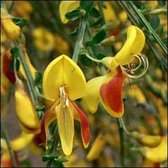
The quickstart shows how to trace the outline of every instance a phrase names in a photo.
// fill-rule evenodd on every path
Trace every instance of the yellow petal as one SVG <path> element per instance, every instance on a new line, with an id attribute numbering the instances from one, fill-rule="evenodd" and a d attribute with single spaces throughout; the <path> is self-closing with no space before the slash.
<path id="1" fill-rule="evenodd" d="M 14 23 L 11 19 L 10 17 L 11 17 L 2 7 L 1 9 L 1 19 L 2 17 L 1 21 L 2 27 L 7 37 L 11 40 L 16 40 L 20 35 L 20 27 L 15 24 Z"/>
<path id="2" fill-rule="evenodd" d="M 72 151 L 73 146 L 74 130 L 74 123 L 73 112 L 71 108 L 70 107 L 72 106 L 65 106 L 65 105 L 61 103 L 57 106 L 56 106 L 55 110 L 57 118 L 57 121 L 58 129 L 61 141 L 63 151 L 65 154 L 66 155 L 70 155 Z"/>
<path id="3" fill-rule="evenodd" d="M 131 63 L 134 59 L 135 58 L 134 56 L 135 54 L 139 54 L 142 50 L 144 46 L 145 42 L 145 37 L 143 32 L 138 27 L 134 26 L 130 26 L 127 31 L 127 39 L 124 45 L 116 55 L 115 58 L 116 62 L 118 62 L 120 66 L 121 65 L 125 65 Z"/>
<path id="4" fill-rule="evenodd" d="M 145 44 L 145 38 L 144 34 L 138 27 L 134 26 L 130 26 L 127 31 L 127 39 L 125 43 L 118 53 L 113 57 L 105 57 L 106 58 L 102 59 L 102 63 L 106 65 L 109 69 L 113 70 L 119 65 L 125 65 L 131 63 L 134 59 L 135 58 L 134 55 L 139 54 L 142 50 Z"/>
<path id="5" fill-rule="evenodd" d="M 100 154 L 103 150 L 106 143 L 106 140 L 103 134 L 99 134 L 95 140 L 88 154 L 87 155 L 87 159 L 90 161 L 94 160 L 98 158 Z"/>
<path id="6" fill-rule="evenodd" d="M 11 141 L 10 143 L 11 143 L 12 150 L 15 151 L 19 151 L 23 149 L 30 144 L 30 143 L 33 139 L 35 135 L 36 134 L 28 134 L 24 132 L 23 132 L 20 134 L 21 135 Z M 8 150 L 7 144 L 5 144 L 4 146 L 3 144 L 3 148 L 4 150 Z"/>
<path id="7" fill-rule="evenodd" d="M 78 66 L 74 61 L 67 56 L 65 55 L 61 55 L 55 59 L 49 64 L 44 73 L 43 82 L 43 89 L 44 95 L 47 99 L 54 100 L 58 99 L 59 97 L 59 87 L 61 86 L 65 86 L 65 90 L 71 100 L 76 100 L 74 99 L 81 98 L 84 94 L 84 92 L 86 87 L 86 83 L 84 75 L 80 68 Z"/>
<path id="8" fill-rule="evenodd" d="M 79 3 L 81 2 L 77 1 L 61 1 L 59 8 L 60 17 L 62 22 L 62 23 L 66 24 L 68 21 L 68 19 L 66 19 L 65 15 L 70 12 L 74 10 L 79 7 Z"/>
<path id="9" fill-rule="evenodd" d="M 86 91 L 84 97 L 82 99 L 81 103 L 83 107 L 86 111 L 89 111 L 93 113 L 97 111 L 98 105 L 98 104 L 100 101 L 100 92 L 99 92 L 101 85 L 105 82 L 106 76 L 100 76 L 102 77 L 97 77 L 92 79 L 87 82 L 86 87 Z"/>
<path id="10" fill-rule="evenodd" d="M 22 125 L 28 130 L 35 133 L 39 132 L 39 129 L 40 125 L 38 117 L 34 107 L 31 101 L 24 88 L 24 86 L 21 80 L 17 80 L 16 83 L 15 97 L 16 109 L 16 113 L 19 120 Z"/>
<path id="11" fill-rule="evenodd" d="M 164 136 L 162 139 L 161 143 L 156 147 L 152 148 L 148 147 L 141 148 L 143 149 L 141 151 L 144 156 L 145 157 L 151 161 L 156 162 L 162 162 L 166 161 L 167 157 L 167 136 Z"/>
<path id="12" fill-rule="evenodd" d="M 130 134 L 135 138 L 143 145 L 150 147 L 155 147 L 159 145 L 162 139 L 162 137 L 158 135 L 151 135 L 140 133 L 135 131 Z"/>

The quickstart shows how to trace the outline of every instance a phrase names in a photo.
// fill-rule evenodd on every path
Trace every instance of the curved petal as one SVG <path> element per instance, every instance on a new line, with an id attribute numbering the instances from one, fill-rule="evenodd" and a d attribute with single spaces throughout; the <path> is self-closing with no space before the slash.
<path id="1" fill-rule="evenodd" d="M 167 136 L 164 136 L 162 139 L 161 143 L 156 147 L 152 148 L 148 147 L 142 147 L 140 150 L 144 156 L 145 157 L 149 160 L 155 162 L 162 162 L 166 161 L 167 157 Z"/>
<path id="2" fill-rule="evenodd" d="M 84 112 L 73 102 L 71 102 L 74 108 L 75 108 L 75 113 L 76 111 L 75 115 L 77 119 L 81 124 L 81 130 L 82 140 L 85 148 L 87 148 L 89 144 L 90 140 L 90 132 L 89 123 L 87 118 Z"/>
<path id="3" fill-rule="evenodd" d="M 140 54 L 145 44 L 145 38 L 144 34 L 138 27 L 134 26 L 130 26 L 127 31 L 127 39 L 125 43 L 118 53 L 113 57 L 106 57 L 102 59 L 102 63 L 106 65 L 109 69 L 113 70 L 119 65 L 125 65 L 131 63 L 135 58 L 135 56 L 133 55 Z"/>
<path id="4" fill-rule="evenodd" d="M 19 151 L 23 149 L 28 145 L 29 145 L 29 144 L 33 139 L 35 135 L 36 134 L 28 134 L 24 132 L 23 132 L 19 135 L 21 136 L 19 136 L 13 140 L 11 140 L 11 146 L 13 151 Z M 5 141 L 5 145 L 3 147 L 4 150 L 8 150 L 8 147 Z"/>
<path id="5" fill-rule="evenodd" d="M 118 67 L 117 70 L 116 74 L 106 83 L 102 85 L 100 89 L 100 93 L 102 101 L 102 103 L 107 112 L 113 117 L 117 118 L 122 116 L 124 111 L 124 108 L 122 100 L 122 91 L 123 77 L 122 72 L 120 67 Z"/>
<path id="6" fill-rule="evenodd" d="M 74 10 L 78 7 L 79 7 L 79 1 L 63 1 L 60 3 L 59 10 L 60 16 L 62 23 L 66 24 L 68 21 L 68 19 L 66 19 L 65 15 L 70 12 Z"/>
<path id="7" fill-rule="evenodd" d="M 61 86 L 65 86 L 65 88 L 66 92 L 71 100 L 74 100 L 83 96 L 86 86 L 86 82 L 85 77 L 83 73 L 79 67 L 72 59 L 65 55 L 61 55 L 55 59 L 49 64 L 44 73 L 43 82 L 43 88 L 44 96 L 49 99 L 51 100 L 55 100 L 59 98 L 59 87 Z"/>
<path id="8" fill-rule="evenodd" d="M 114 58 L 115 58 L 116 62 L 118 62 L 119 65 L 125 65 L 131 63 L 134 59 L 135 58 L 134 56 L 135 54 L 139 54 L 142 50 L 145 44 L 145 38 L 144 34 L 138 27 L 134 26 L 130 26 L 127 31 L 127 39 L 124 45 L 116 55 Z"/>
<path id="9" fill-rule="evenodd" d="M 36 131 L 40 129 L 40 123 L 37 114 L 33 105 L 26 91 L 25 90 L 24 86 L 21 80 L 18 79 L 16 82 L 15 98 L 16 108 L 16 114 L 21 124 L 26 128 L 31 131 L 36 130 Z"/>
<path id="10" fill-rule="evenodd" d="M 46 146 L 47 149 L 47 132 L 48 128 L 52 121 L 54 121 L 56 118 L 55 107 L 58 105 L 59 101 L 58 99 L 57 101 L 55 101 L 51 107 L 44 113 L 41 123 L 41 135 L 44 142 Z"/>
<path id="11" fill-rule="evenodd" d="M 87 82 L 86 86 L 86 90 L 85 94 L 82 99 L 81 102 L 81 103 L 83 107 L 86 111 L 89 111 L 93 113 L 97 111 L 98 105 L 98 104 L 100 101 L 100 95 L 99 91 L 101 86 L 105 81 L 106 80 L 106 76 L 99 76 L 101 77 L 97 77 L 92 79 Z"/>
<path id="12" fill-rule="evenodd" d="M 65 155 L 70 155 L 72 151 L 73 146 L 74 130 L 74 121 L 73 114 L 72 110 L 69 105 L 65 106 L 64 104 L 60 103 L 59 105 L 55 107 L 55 112 L 57 116 L 57 119 L 58 129 L 61 141 L 62 148 Z"/>

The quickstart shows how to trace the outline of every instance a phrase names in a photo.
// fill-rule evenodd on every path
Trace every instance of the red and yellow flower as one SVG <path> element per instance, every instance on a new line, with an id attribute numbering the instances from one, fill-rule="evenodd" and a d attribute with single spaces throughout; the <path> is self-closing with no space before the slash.
<path id="1" fill-rule="evenodd" d="M 134 26 L 130 26 L 127 31 L 127 38 L 125 43 L 118 53 L 113 57 L 106 57 L 101 60 L 101 61 L 108 69 L 107 74 L 103 76 L 97 77 L 92 79 L 87 82 L 86 91 L 82 101 L 83 106 L 89 111 L 93 113 L 97 111 L 98 105 L 100 101 L 104 107 L 107 112 L 108 113 L 113 117 L 117 118 L 122 116 L 124 112 L 124 107 L 122 99 L 122 88 L 124 80 L 124 72 L 125 68 L 121 66 L 127 65 L 134 61 L 136 55 L 140 54 L 144 46 L 145 42 L 145 37 L 143 33 L 138 27 Z"/>
<path id="2" fill-rule="evenodd" d="M 57 119 L 57 124 L 62 146 L 63 151 L 66 155 L 70 155 L 72 151 L 73 146 L 74 130 L 74 118 L 81 122 L 81 133 L 84 146 L 87 147 L 89 143 L 90 139 L 90 133 L 88 120 L 83 111 L 75 104 L 74 100 L 83 97 L 86 86 L 86 83 L 84 75 L 80 68 L 66 55 L 61 55 L 55 59 L 49 64 L 44 73 L 43 82 L 43 89 L 44 95 L 48 100 L 53 101 L 52 105 L 45 113 L 42 120 L 41 129 L 45 143 L 47 140 L 47 129 L 50 123 L 56 119 Z"/>

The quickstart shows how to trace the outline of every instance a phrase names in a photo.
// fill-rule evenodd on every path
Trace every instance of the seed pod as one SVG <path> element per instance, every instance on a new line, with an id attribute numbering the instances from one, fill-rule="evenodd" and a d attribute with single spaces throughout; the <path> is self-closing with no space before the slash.
<path id="1" fill-rule="evenodd" d="M 97 138 L 95 140 L 92 146 L 92 147 L 87 155 L 87 159 L 90 161 L 97 159 L 99 155 L 103 149 L 105 145 L 106 141 L 106 140 L 103 134 L 99 134 Z"/>
<path id="2" fill-rule="evenodd" d="M 21 80 L 17 79 L 16 83 L 15 98 L 16 109 L 16 113 L 21 125 L 26 132 L 33 133 L 38 133 L 39 131 L 39 127 L 40 125 L 38 117 L 34 107 L 26 91 L 25 90 L 24 86 Z"/>
<path id="3" fill-rule="evenodd" d="M 1 19 L 2 17 L 1 21 L 2 27 L 7 37 L 11 40 L 12 40 L 12 41 L 17 39 L 20 35 L 20 27 L 15 24 L 14 23 L 11 19 L 11 17 L 7 12 L 5 9 L 1 8 Z"/>
<path id="4" fill-rule="evenodd" d="M 159 145 L 161 143 L 162 137 L 158 135 L 152 135 L 142 134 L 138 132 L 132 132 L 131 135 L 136 139 L 143 145 L 150 147 L 155 147 Z"/>

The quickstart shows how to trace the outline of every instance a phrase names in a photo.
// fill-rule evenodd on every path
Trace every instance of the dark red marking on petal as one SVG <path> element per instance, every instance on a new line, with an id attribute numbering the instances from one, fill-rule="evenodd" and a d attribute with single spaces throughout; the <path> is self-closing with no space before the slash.
<path id="1" fill-rule="evenodd" d="M 90 132 L 89 123 L 87 118 L 85 114 L 75 103 L 71 101 L 72 104 L 76 110 L 78 114 L 79 119 L 81 124 L 81 132 L 82 138 L 85 148 L 89 145 L 90 139 Z"/>
<path id="2" fill-rule="evenodd" d="M 46 145 L 47 143 L 47 132 L 46 134 L 49 124 L 50 126 L 50 123 L 56 119 L 55 107 L 58 105 L 59 101 L 58 99 L 57 101 L 55 101 L 49 109 L 44 113 L 41 123 L 41 134 L 42 140 Z"/>
<path id="3" fill-rule="evenodd" d="M 15 83 L 16 80 L 14 72 L 10 69 L 10 66 L 11 58 L 9 50 L 8 53 L 7 51 L 3 57 L 3 63 L 2 61 L 3 65 L 3 72 L 8 79 L 13 83 Z"/>
<path id="4" fill-rule="evenodd" d="M 100 94 L 104 103 L 110 107 L 114 112 L 119 113 L 123 111 L 122 93 L 123 76 L 122 71 L 119 65 L 117 68 L 117 73 L 109 82 L 102 85 L 100 89 Z"/>

